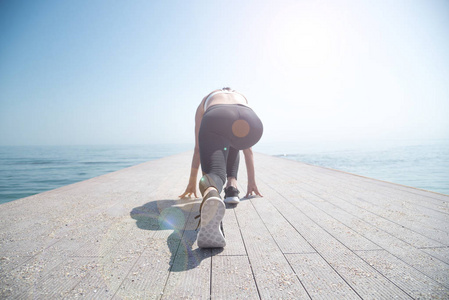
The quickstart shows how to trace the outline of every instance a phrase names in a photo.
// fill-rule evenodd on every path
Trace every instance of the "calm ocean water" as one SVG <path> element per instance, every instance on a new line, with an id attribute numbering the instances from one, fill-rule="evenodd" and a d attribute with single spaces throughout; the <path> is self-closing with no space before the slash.
<path id="1" fill-rule="evenodd" d="M 0 204 L 46 191 L 115 171 L 147 161 L 160 158 L 192 149 L 189 144 L 168 144 L 164 145 L 116 146 L 6 146 L 0 147 Z"/>
<path id="2" fill-rule="evenodd" d="M 265 153 L 311 164 L 344 171 L 364 176 L 405 185 L 449 195 L 449 140 L 380 140 L 376 141 L 360 141 L 356 142 L 342 141 L 307 143 L 266 144 L 260 150 Z"/>
<path id="3" fill-rule="evenodd" d="M 331 142 L 323 143 L 275 143 L 271 144 L 263 143 L 255 147 L 255 151 L 321 166 L 337 169 L 365 176 L 447 194 L 449 194 L 449 140 L 435 140 L 431 141 L 388 141 L 365 143 Z M 0 147 L 0 204 L 118 170 L 147 161 L 190 150 L 194 146 L 187 144 L 168 144 L 166 145 L 117 146 L 28 146 Z"/>

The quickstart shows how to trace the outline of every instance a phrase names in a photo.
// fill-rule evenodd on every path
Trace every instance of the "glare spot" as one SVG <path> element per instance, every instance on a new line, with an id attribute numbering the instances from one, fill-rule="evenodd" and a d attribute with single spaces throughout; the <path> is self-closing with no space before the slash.
<path id="1" fill-rule="evenodd" d="M 241 138 L 247 136 L 250 130 L 250 125 L 244 120 L 238 120 L 234 122 L 232 126 L 232 131 L 235 136 Z"/>
<path id="2" fill-rule="evenodd" d="M 185 221 L 184 213 L 183 213 L 181 209 L 174 207 L 171 207 L 164 209 L 161 213 L 159 217 L 159 225 L 162 231 L 163 230 L 172 229 L 177 230 L 182 229 L 184 225 Z"/>

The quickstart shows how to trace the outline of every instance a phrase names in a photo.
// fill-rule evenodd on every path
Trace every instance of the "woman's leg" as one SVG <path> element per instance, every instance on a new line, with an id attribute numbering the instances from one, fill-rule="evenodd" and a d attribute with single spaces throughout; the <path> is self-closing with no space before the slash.
<path id="1" fill-rule="evenodd" d="M 226 180 L 226 162 L 229 149 L 229 143 L 221 136 L 210 132 L 208 133 L 203 133 L 200 137 L 200 153 L 201 165 L 203 176 L 200 180 L 199 187 L 203 196 L 205 196 L 207 190 L 211 187 L 215 188 L 220 193 Z"/>
<path id="2" fill-rule="evenodd" d="M 239 154 L 239 150 L 236 149 L 232 147 L 230 147 L 227 159 L 226 170 L 227 177 L 232 177 L 236 179 L 237 179 L 238 170 L 239 166 L 240 155 Z"/>
<path id="3" fill-rule="evenodd" d="M 229 150 L 229 141 L 221 135 L 211 131 L 211 127 L 202 124 L 200 130 L 199 141 L 201 165 L 204 176 L 200 180 L 199 187 L 203 197 L 203 200 L 200 207 L 200 229 L 198 233 L 197 240 L 198 247 L 203 248 L 217 248 L 224 247 L 226 243 L 222 227 L 222 220 L 225 214 L 225 205 L 220 196 L 220 194 L 226 179 L 226 161 Z"/>
<path id="4" fill-rule="evenodd" d="M 227 181 L 225 191 L 224 203 L 237 204 L 241 201 L 238 196 L 239 192 L 237 185 L 237 176 L 239 164 L 239 160 L 240 156 L 239 154 L 239 150 L 235 149 L 235 148 L 231 147 L 228 157 L 227 164 Z"/>
<path id="5" fill-rule="evenodd" d="M 232 147 L 230 147 L 230 149 L 227 160 L 226 172 L 227 174 L 227 182 L 226 187 L 233 186 L 237 189 L 237 178 L 239 165 L 240 155 L 239 150 L 236 149 Z"/>
<path id="6" fill-rule="evenodd" d="M 232 135 L 231 128 L 232 124 L 237 116 L 235 112 L 227 106 L 218 106 L 213 106 L 207 110 L 203 117 L 199 133 L 199 142 L 201 165 L 204 177 L 200 180 L 200 191 L 203 193 L 208 187 L 212 186 L 216 188 L 218 192 L 222 191 L 223 186 L 226 181 L 226 172 L 228 155 L 231 150 L 230 147 Z"/>

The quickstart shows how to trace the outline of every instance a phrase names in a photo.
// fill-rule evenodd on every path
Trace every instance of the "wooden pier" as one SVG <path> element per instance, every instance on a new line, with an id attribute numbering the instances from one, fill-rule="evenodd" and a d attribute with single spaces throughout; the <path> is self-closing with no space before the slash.
<path id="1" fill-rule="evenodd" d="M 0 299 L 7 299 L 253 299 L 449 299 L 449 196 L 430 192 L 261 154 L 255 156 L 257 184 L 264 198 L 243 199 L 239 205 L 227 208 L 223 224 L 228 245 L 223 249 L 198 249 L 196 242 L 196 225 L 200 199 L 178 200 L 188 181 L 191 153 L 183 153 L 139 165 L 37 195 L 0 205 Z M 246 173 L 242 163 L 239 179 L 243 195 L 246 190 Z"/>

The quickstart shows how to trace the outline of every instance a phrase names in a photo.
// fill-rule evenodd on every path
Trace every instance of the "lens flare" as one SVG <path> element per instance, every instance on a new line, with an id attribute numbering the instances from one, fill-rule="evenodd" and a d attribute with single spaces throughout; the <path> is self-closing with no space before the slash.
<path id="1" fill-rule="evenodd" d="M 233 123 L 232 127 L 232 131 L 235 136 L 241 138 L 247 136 L 250 130 L 250 125 L 244 120 L 237 120 Z"/>
<path id="2" fill-rule="evenodd" d="M 161 230 L 166 230 L 173 229 L 178 230 L 183 229 L 185 222 L 185 217 L 183 212 L 180 208 L 176 207 L 171 207 L 164 209 L 159 216 L 159 226 Z"/>

